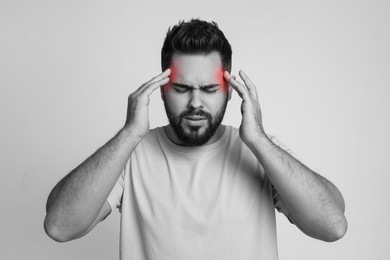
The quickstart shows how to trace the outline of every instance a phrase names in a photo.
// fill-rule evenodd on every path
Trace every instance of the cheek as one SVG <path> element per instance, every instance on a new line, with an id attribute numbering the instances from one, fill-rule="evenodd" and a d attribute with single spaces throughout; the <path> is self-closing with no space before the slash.
<path id="1" fill-rule="evenodd" d="M 187 105 L 188 103 L 185 98 L 176 96 L 172 90 L 171 92 L 167 92 L 165 95 L 165 101 L 164 99 L 165 105 L 169 107 L 171 111 L 177 114 L 181 113 L 182 111 L 187 109 Z"/>

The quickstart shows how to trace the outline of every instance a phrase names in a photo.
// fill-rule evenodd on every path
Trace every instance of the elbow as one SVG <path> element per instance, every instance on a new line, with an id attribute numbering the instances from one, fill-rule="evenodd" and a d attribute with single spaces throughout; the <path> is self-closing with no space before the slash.
<path id="1" fill-rule="evenodd" d="M 342 216 L 339 217 L 338 220 L 333 223 L 329 229 L 328 236 L 324 240 L 327 242 L 334 242 L 342 238 L 346 234 L 348 227 L 348 223 L 343 213 Z"/>
<path id="2" fill-rule="evenodd" d="M 58 242 L 66 242 L 72 240 L 64 233 L 66 232 L 61 232 L 58 226 L 54 223 L 50 219 L 47 215 L 44 221 L 44 228 L 45 232 L 49 237 Z"/>
<path id="3" fill-rule="evenodd" d="M 309 226 L 305 225 L 306 226 L 296 224 L 305 234 L 313 238 L 326 242 L 334 242 L 342 238 L 347 233 L 348 223 L 343 213 L 337 217 L 333 217 L 333 220 L 327 219 L 327 221 L 320 223 L 317 222 L 317 224 L 313 223 Z M 309 227 L 316 227 L 314 229 Z"/>

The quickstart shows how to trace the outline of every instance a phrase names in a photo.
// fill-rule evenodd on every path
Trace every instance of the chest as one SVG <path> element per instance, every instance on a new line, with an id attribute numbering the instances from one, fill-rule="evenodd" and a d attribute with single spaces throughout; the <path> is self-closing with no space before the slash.
<path id="1" fill-rule="evenodd" d="M 247 154 L 219 152 L 215 151 L 207 154 L 180 155 L 161 153 L 151 158 L 140 155 L 132 160 L 128 186 L 133 200 L 135 200 L 141 217 L 146 221 L 159 221 L 166 223 L 177 221 L 200 223 L 206 223 L 235 218 L 244 219 L 259 210 L 271 201 L 269 183 L 261 172 L 258 162 Z"/>

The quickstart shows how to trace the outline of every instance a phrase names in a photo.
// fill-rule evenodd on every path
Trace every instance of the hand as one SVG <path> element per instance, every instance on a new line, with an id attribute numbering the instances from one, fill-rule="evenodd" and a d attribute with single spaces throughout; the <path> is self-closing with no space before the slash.
<path id="1" fill-rule="evenodd" d="M 260 106 L 258 100 L 258 96 L 257 92 L 256 87 L 246 74 L 240 69 L 239 74 L 243 81 L 245 85 L 242 84 L 235 79 L 235 76 L 231 76 L 226 70 L 224 73 L 224 77 L 238 94 L 242 99 L 241 110 L 242 116 L 242 120 L 239 131 L 241 139 L 249 146 L 254 142 L 259 139 L 259 137 L 265 136 L 265 134 L 262 123 L 262 118 Z"/>
<path id="2" fill-rule="evenodd" d="M 149 109 L 150 95 L 158 88 L 168 83 L 171 71 L 172 70 L 168 69 L 163 72 L 150 80 L 139 87 L 136 91 L 129 95 L 128 100 L 127 119 L 124 128 L 127 128 L 133 135 L 137 137 L 142 138 L 148 133 L 149 129 Z"/>

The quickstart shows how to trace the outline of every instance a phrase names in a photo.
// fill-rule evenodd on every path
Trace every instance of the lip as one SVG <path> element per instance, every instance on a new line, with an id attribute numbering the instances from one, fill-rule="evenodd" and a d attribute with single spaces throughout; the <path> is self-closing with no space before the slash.
<path id="1" fill-rule="evenodd" d="M 187 123 L 187 125 L 194 126 L 198 126 L 200 127 L 205 125 L 207 121 L 207 119 L 206 117 L 198 116 L 187 116 L 189 117 L 185 117 L 185 119 Z"/>
<path id="2" fill-rule="evenodd" d="M 188 120 L 195 121 L 199 121 L 207 119 L 205 118 L 207 117 L 199 116 L 186 116 L 188 117 L 184 117 Z"/>

